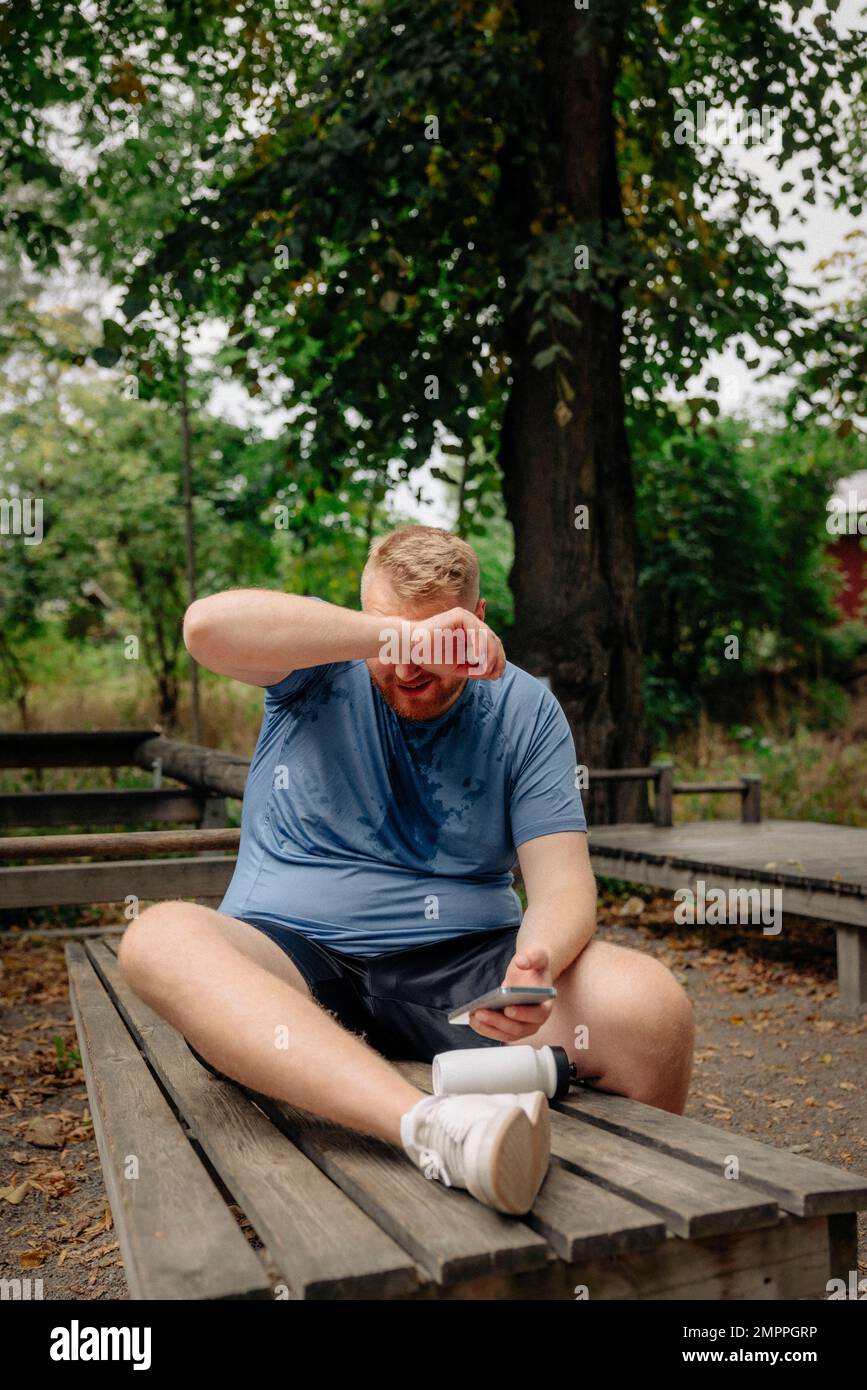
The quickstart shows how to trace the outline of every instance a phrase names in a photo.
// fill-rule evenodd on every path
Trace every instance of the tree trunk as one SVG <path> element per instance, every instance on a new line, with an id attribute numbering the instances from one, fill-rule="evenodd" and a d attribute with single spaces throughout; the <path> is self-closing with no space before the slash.
<path id="1" fill-rule="evenodd" d="M 610 308 L 576 291 L 560 299 L 582 326 L 546 319 L 572 358 L 539 370 L 531 360 L 552 339 L 541 334 L 528 344 L 530 325 L 539 316 L 529 305 L 516 312 L 508 326 L 513 384 L 504 420 L 501 457 L 507 513 L 515 534 L 515 559 L 510 578 L 516 614 L 509 655 L 534 674 L 548 676 L 573 728 L 579 763 L 592 768 L 645 764 L 649 753 L 642 697 L 633 481 L 625 428 L 620 359 L 621 313 L 617 285 Z M 534 220 L 548 230 L 566 222 L 620 228 L 622 221 L 614 142 L 613 88 L 618 62 L 619 35 L 609 19 L 546 0 L 518 0 L 523 27 L 539 33 L 538 50 L 542 63 L 536 97 L 550 148 L 542 169 L 513 164 L 505 147 L 502 189 L 519 243 L 532 241 Z M 636 819 L 646 814 L 646 787 L 639 783 L 598 784 L 592 812 L 596 819 Z M 559 369 L 575 394 L 565 402 L 558 384 Z M 576 507 L 588 508 L 587 527 L 577 526 Z"/>
<path id="2" fill-rule="evenodd" d="M 187 593 L 188 604 L 192 604 L 197 596 L 197 586 L 193 500 L 192 435 L 188 391 L 187 359 L 183 344 L 183 323 L 179 329 L 178 355 L 182 454 L 184 520 Z M 190 655 L 191 726 L 193 742 L 201 743 L 200 693 L 198 664 Z"/>

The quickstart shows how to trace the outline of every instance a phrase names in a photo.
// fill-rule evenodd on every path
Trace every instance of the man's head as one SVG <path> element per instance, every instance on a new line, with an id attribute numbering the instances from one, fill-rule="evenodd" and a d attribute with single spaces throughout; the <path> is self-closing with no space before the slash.
<path id="1" fill-rule="evenodd" d="M 479 597 L 479 561 L 471 545 L 443 529 L 419 525 L 406 525 L 372 542 L 361 580 L 361 600 L 363 611 L 387 618 L 399 617 L 417 622 L 458 606 L 484 619 L 485 601 Z M 408 719 L 424 720 L 438 717 L 456 702 L 467 677 L 456 674 L 430 673 L 413 664 L 387 664 L 376 658 L 366 661 L 373 681 L 396 713 Z"/>

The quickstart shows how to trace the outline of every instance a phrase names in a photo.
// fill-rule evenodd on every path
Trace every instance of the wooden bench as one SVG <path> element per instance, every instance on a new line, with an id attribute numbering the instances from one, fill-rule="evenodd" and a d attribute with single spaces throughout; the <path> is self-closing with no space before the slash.
<path id="1" fill-rule="evenodd" d="M 580 1086 L 554 1110 L 552 1165 L 531 1214 L 522 1219 L 501 1217 L 464 1193 L 426 1180 L 398 1148 L 336 1127 L 214 1077 L 196 1062 L 179 1033 L 139 1001 L 120 976 L 114 938 L 67 946 L 71 997 L 97 1140 L 131 1296 L 150 1299 L 277 1298 L 306 1299 L 610 1299 L 825 1299 L 828 1280 L 857 1269 L 855 1211 L 867 1207 L 867 1179 L 697 1122 Z M 422 1089 L 430 1090 L 430 1067 L 407 1061 L 399 1068 Z M 239 1226 L 238 1208 L 257 1234 L 256 1249 Z M 738 1180 L 725 1176 L 738 1163 Z"/>

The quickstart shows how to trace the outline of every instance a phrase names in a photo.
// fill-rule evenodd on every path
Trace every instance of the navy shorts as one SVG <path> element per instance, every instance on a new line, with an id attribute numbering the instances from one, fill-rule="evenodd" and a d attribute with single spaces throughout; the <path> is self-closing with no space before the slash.
<path id="1" fill-rule="evenodd" d="M 305 980 L 314 999 L 348 1030 L 363 1036 L 376 1051 L 390 1059 L 430 1062 L 437 1053 L 462 1048 L 504 1045 L 480 1035 L 470 1026 L 449 1024 L 449 1012 L 501 985 L 516 948 L 517 926 L 472 933 L 373 957 L 355 957 L 318 944 L 296 931 L 253 919 L 243 919 L 273 940 L 284 950 Z M 223 1076 L 187 1042 L 195 1057 L 214 1075 Z"/>

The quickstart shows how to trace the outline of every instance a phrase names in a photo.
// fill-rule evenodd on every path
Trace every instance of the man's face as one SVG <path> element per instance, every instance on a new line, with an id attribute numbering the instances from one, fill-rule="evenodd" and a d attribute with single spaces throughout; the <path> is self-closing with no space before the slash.
<path id="1" fill-rule="evenodd" d="M 413 664 L 387 664 L 374 657 L 366 662 L 371 678 L 386 701 L 399 716 L 411 720 L 429 720 L 444 714 L 457 699 L 466 683 L 466 676 L 439 672 L 434 674 Z M 381 616 L 385 619 L 401 618 L 417 622 L 456 607 L 466 607 L 460 595 L 446 592 L 431 599 L 409 603 L 397 597 L 385 576 L 373 570 L 366 584 L 363 609 L 366 613 Z M 484 618 L 485 601 L 481 598 L 474 611 L 479 618 Z"/>

